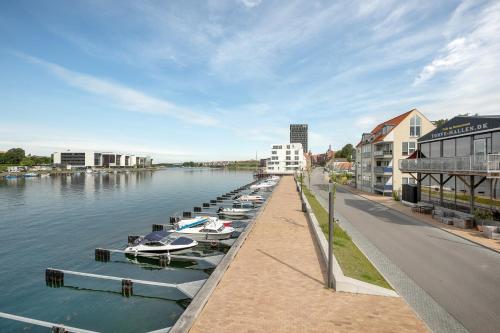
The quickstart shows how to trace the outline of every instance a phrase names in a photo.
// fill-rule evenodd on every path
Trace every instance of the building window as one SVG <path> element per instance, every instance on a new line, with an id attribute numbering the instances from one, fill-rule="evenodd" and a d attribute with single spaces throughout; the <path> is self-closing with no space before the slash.
<path id="1" fill-rule="evenodd" d="M 278 156 L 272 156 L 272 158 L 270 159 L 274 160 L 278 160 Z"/>
<path id="2" fill-rule="evenodd" d="M 290 155 L 291 153 L 290 149 L 289 151 L 288 149 L 286 152 L 286 155 Z"/>
<path id="3" fill-rule="evenodd" d="M 286 156 L 286 160 L 291 160 L 291 156 Z"/>
<path id="4" fill-rule="evenodd" d="M 298 155 L 299 154 L 299 150 L 295 150 L 295 155 Z"/>
<path id="5" fill-rule="evenodd" d="M 421 133 L 421 119 L 419 116 L 415 115 L 410 119 L 410 136 L 415 137 L 419 137 Z"/>
<path id="6" fill-rule="evenodd" d="M 295 160 L 299 160 L 299 156 L 295 156 L 295 158 L 294 156 Z"/>
<path id="7" fill-rule="evenodd" d="M 416 143 L 414 142 L 402 142 L 402 154 L 403 156 L 410 155 L 414 153 L 416 149 Z"/>
<path id="8" fill-rule="evenodd" d="M 468 136 L 467 137 L 463 137 L 459 138 L 456 139 L 456 156 L 470 156 L 471 154 L 471 138 L 472 137 Z"/>
<path id="9" fill-rule="evenodd" d="M 272 153 L 273 154 L 277 154 L 277 151 L 273 150 Z"/>
<path id="10" fill-rule="evenodd" d="M 410 177 L 403 177 L 402 180 L 402 184 L 416 184 L 416 183 L 415 179 L 414 179 Z"/>
<path id="11" fill-rule="evenodd" d="M 443 140 L 443 157 L 454 157 L 455 155 L 455 139 L 451 139 L 447 140 Z"/>
<path id="12" fill-rule="evenodd" d="M 430 143 L 430 157 L 433 158 L 441 157 L 441 142 L 439 141 L 435 141 Z"/>

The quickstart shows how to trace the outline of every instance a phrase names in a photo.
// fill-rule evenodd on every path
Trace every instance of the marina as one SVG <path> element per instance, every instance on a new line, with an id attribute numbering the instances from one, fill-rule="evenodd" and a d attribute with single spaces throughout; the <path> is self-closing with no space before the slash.
<path id="1" fill-rule="evenodd" d="M 0 227 L 16 241 L 16 220 L 29 233 L 48 228 L 53 239 L 59 239 L 61 246 L 45 249 L 39 242 L 32 247 L 16 248 L 16 242 L 8 243 L 8 250 L 26 254 L 22 268 L 12 261 L 10 271 L 2 276 L 2 286 L 9 286 L 13 292 L 2 291 L 2 309 L 6 314 L 0 322 L 0 328 L 11 331 L 30 328 L 36 330 L 35 325 L 46 323 L 59 323 L 55 327 L 78 331 L 165 331 L 172 326 L 235 242 L 258 211 L 253 208 L 242 220 L 218 219 L 218 210 L 232 208 L 238 194 L 256 194 L 248 188 L 255 182 L 251 173 L 207 170 L 166 170 L 140 174 L 91 174 L 29 179 L 4 180 L 1 184 L 4 195 L 26 196 L 26 206 L 32 206 L 34 198 L 44 198 L 45 202 L 35 204 L 36 208 L 22 211 L 7 200 L 9 211 L 4 212 L 7 219 Z M 146 235 L 148 226 L 157 232 L 172 235 L 173 223 L 198 219 L 207 225 L 216 220 L 218 227 L 231 228 L 231 237 L 224 239 L 197 239 L 196 245 L 179 252 L 149 253 L 141 251 L 128 252 L 123 244 L 138 239 L 131 233 L 138 231 L 137 235 Z M 142 210 L 136 210 L 138 217 L 119 221 L 119 209 L 100 211 L 99 202 L 105 199 L 110 207 L 111 201 L 122 208 L 146 195 L 141 202 L 148 206 L 170 200 L 167 192 L 163 201 L 157 192 L 154 197 L 143 191 L 173 182 L 169 188 L 182 191 L 181 187 L 177 188 L 174 179 L 180 177 L 185 184 L 188 178 L 199 187 L 201 183 L 207 193 L 183 200 L 160 212 L 155 212 L 156 218 L 147 218 Z M 74 224 L 76 214 L 83 206 L 75 204 L 84 198 L 92 201 L 96 210 L 92 215 L 90 207 Z M 45 185 L 53 189 L 60 187 L 59 195 L 51 198 L 44 197 L 40 191 Z M 84 234 L 73 242 L 64 242 L 76 227 Z M 59 200 L 71 208 L 56 214 Z M 33 218 L 42 212 L 46 214 L 44 223 L 40 224 Z M 17 296 L 16 306 L 9 307 L 8 299 Z M 13 283 L 12 277 L 22 270 L 26 272 Z M 94 224 L 88 221 L 108 221 L 110 225 L 98 223 Z M 170 194 L 170 198 L 180 198 L 180 194 Z M 134 204 L 127 212 L 132 215 Z M 45 271 L 45 285 L 41 284 L 42 280 Z M 163 220 L 171 223 L 153 223 Z M 193 210 L 184 210 L 191 205 Z M 264 198 L 272 192 L 266 191 Z M 71 205 L 67 200 L 76 202 Z M 201 206 L 192 206 L 198 202 Z M 226 182 L 222 187 L 220 181 Z"/>

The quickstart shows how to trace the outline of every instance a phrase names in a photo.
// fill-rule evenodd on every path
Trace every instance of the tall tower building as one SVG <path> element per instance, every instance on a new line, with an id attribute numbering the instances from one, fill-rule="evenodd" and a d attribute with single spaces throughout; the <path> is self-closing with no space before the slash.
<path id="1" fill-rule="evenodd" d="M 291 124 L 290 127 L 290 143 L 301 143 L 303 148 L 304 153 L 305 153 L 309 152 L 308 147 L 308 125 L 306 124 Z"/>

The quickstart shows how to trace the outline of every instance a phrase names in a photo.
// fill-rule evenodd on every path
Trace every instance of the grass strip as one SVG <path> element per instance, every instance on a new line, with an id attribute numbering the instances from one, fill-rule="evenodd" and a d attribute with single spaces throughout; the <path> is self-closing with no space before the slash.
<path id="1" fill-rule="evenodd" d="M 356 279 L 382 287 L 392 289 L 392 288 L 378 271 L 357 247 L 347 233 L 335 222 L 334 233 L 334 241 L 333 250 L 336 258 L 343 271 L 344 275 Z M 328 237 L 328 213 L 321 205 L 313 194 L 305 187 L 302 187 L 304 192 L 325 236 Z"/>

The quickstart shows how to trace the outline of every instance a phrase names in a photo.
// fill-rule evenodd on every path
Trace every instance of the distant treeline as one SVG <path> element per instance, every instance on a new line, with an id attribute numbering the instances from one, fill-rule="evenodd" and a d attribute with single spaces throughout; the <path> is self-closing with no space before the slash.
<path id="1" fill-rule="evenodd" d="M 31 166 L 36 165 L 51 164 L 51 157 L 29 155 L 25 155 L 25 151 L 21 148 L 13 148 L 5 152 L 0 152 L 0 165 L 12 165 Z"/>

